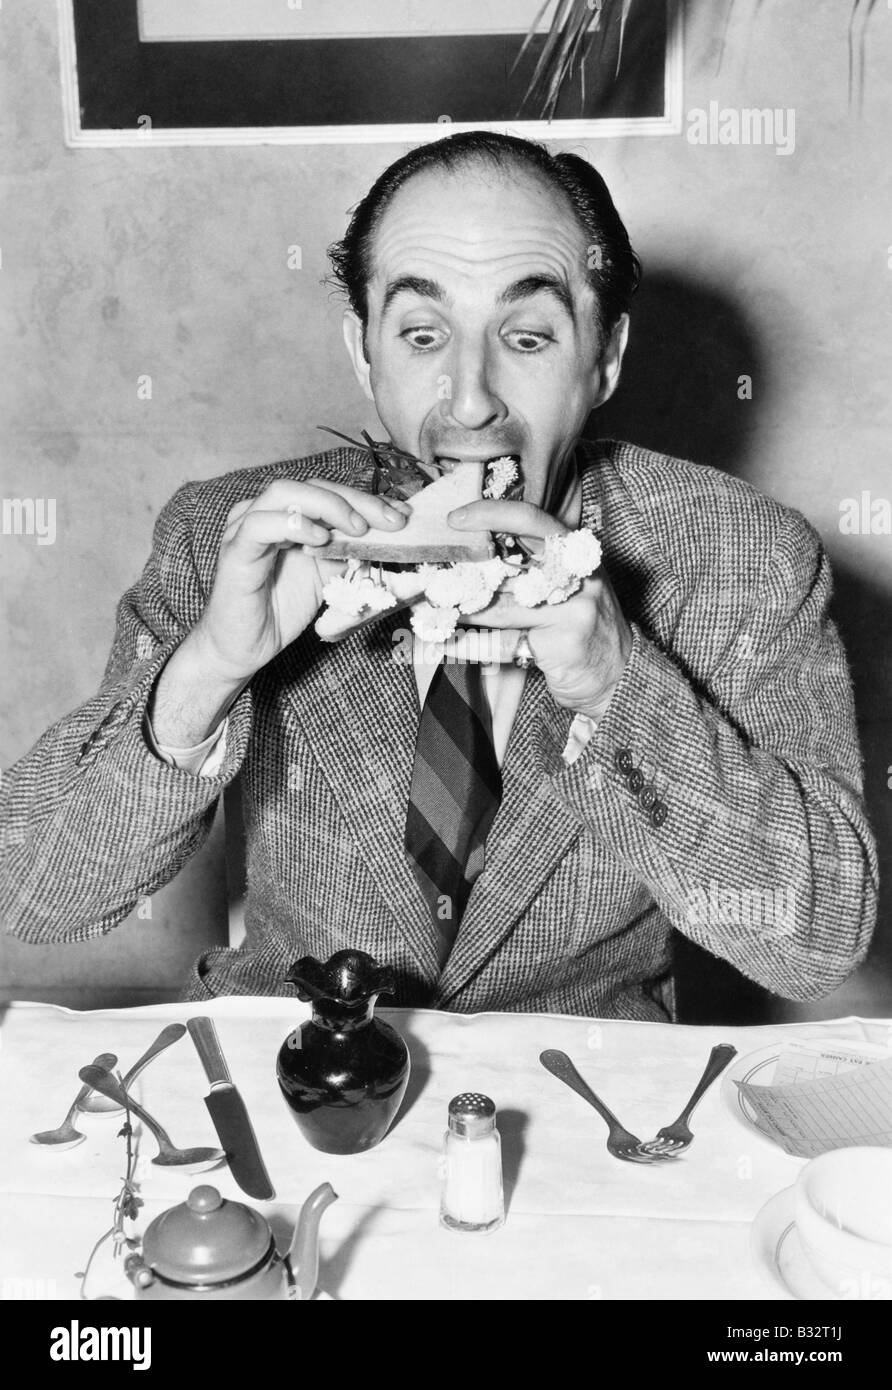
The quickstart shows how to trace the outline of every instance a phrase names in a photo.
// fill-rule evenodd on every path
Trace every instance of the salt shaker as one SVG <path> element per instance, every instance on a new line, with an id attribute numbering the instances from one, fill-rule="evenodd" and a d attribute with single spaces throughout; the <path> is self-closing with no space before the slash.
<path id="1" fill-rule="evenodd" d="M 439 1223 L 451 1231 L 488 1232 L 502 1226 L 504 1218 L 500 1136 L 495 1122 L 496 1110 L 493 1100 L 479 1093 L 463 1093 L 452 1099 L 448 1107 L 448 1128 L 445 1135 L 442 1162 L 442 1193 Z"/>

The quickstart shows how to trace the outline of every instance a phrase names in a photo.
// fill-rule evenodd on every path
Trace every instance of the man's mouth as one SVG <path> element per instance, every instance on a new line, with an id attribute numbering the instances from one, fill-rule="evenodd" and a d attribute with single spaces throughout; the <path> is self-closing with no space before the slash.
<path id="1" fill-rule="evenodd" d="M 448 471 L 457 464 L 468 462 L 482 462 L 486 467 L 501 460 L 509 460 L 519 466 L 521 461 L 521 454 L 514 452 L 503 451 L 490 455 L 485 455 L 478 453 L 463 452 L 454 454 L 434 454 L 434 461 L 437 465 L 446 467 Z"/>

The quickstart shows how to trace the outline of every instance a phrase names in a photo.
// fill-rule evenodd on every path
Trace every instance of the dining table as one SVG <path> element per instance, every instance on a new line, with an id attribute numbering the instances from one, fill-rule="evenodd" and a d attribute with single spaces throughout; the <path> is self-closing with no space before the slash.
<path id="1" fill-rule="evenodd" d="M 330 1181 L 339 1197 L 322 1215 L 318 1297 L 333 1300 L 788 1300 L 791 1294 L 751 1245 L 752 1222 L 769 1199 L 793 1184 L 805 1160 L 791 1156 L 745 1120 L 726 1083 L 713 1084 L 693 1115 L 694 1142 L 682 1158 L 653 1164 L 621 1162 L 607 1152 L 604 1120 L 539 1063 L 543 1049 L 561 1049 L 627 1128 L 646 1141 L 681 1112 L 715 1043 L 731 1043 L 741 1056 L 790 1040 L 890 1043 L 892 1022 L 854 1018 L 751 1027 L 698 1026 L 523 1013 L 462 1014 L 422 1009 L 377 1009 L 404 1037 L 412 1059 L 408 1090 L 394 1124 L 378 1146 L 354 1155 L 330 1155 L 310 1147 L 282 1099 L 276 1075 L 277 1051 L 311 1006 L 287 998 L 230 996 L 197 1005 L 169 1004 L 85 1012 L 40 1003 L 16 1002 L 4 1008 L 0 1026 L 0 1290 L 6 1299 L 135 1297 L 111 1241 L 99 1249 L 82 1292 L 79 1276 L 97 1239 L 110 1227 L 126 1164 L 120 1114 L 78 1114 L 84 1141 L 62 1151 L 30 1142 L 30 1135 L 61 1123 L 79 1088 L 78 1070 L 103 1051 L 115 1053 L 123 1073 L 167 1024 L 199 1015 L 212 1017 L 233 1079 L 247 1106 L 276 1195 L 265 1203 L 244 1197 L 225 1164 L 199 1177 L 151 1164 L 155 1143 L 134 1118 L 135 1181 L 142 1204 L 126 1230 L 137 1237 L 154 1217 L 204 1182 L 261 1210 L 285 1244 L 305 1198 L 322 1182 Z M 441 1156 L 449 1100 L 464 1091 L 482 1092 L 495 1102 L 502 1150 L 506 1219 L 501 1229 L 481 1234 L 448 1230 L 439 1224 Z M 218 1143 L 204 1100 L 210 1086 L 188 1034 L 154 1060 L 133 1084 L 133 1094 L 182 1146 Z"/>

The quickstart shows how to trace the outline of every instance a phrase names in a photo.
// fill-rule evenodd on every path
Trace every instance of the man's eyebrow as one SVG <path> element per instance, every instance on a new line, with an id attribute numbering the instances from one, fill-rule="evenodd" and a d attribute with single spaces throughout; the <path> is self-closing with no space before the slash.
<path id="1" fill-rule="evenodd" d="M 402 293 L 411 293 L 444 303 L 449 299 L 444 289 L 439 283 L 431 279 L 414 275 L 402 275 L 388 283 L 385 291 L 382 308 L 382 316 L 396 297 Z"/>
<path id="2" fill-rule="evenodd" d="M 574 304 L 568 287 L 564 280 L 555 275 L 540 273 L 524 277 L 507 286 L 498 296 L 497 303 L 503 305 L 518 302 L 540 293 L 550 294 L 558 302 L 574 323 L 576 318 Z M 412 293 L 442 303 L 448 303 L 449 296 L 439 283 L 426 277 L 407 274 L 398 277 L 387 284 L 382 305 L 382 317 L 397 296 L 402 293 Z"/>
<path id="3" fill-rule="evenodd" d="M 501 304 L 515 303 L 539 293 L 546 293 L 556 299 L 575 324 L 575 311 L 571 294 L 565 281 L 556 275 L 546 274 L 533 274 L 514 282 L 501 292 L 497 302 Z"/>

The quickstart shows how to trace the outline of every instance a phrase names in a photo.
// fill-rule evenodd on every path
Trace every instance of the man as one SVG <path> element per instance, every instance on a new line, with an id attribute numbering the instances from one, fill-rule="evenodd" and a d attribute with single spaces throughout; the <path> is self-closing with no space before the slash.
<path id="1" fill-rule="evenodd" d="M 391 614 L 331 647 L 312 632 L 329 563 L 315 555 L 334 527 L 352 534 L 405 525 L 405 510 L 358 487 L 364 457 L 349 447 L 183 487 L 161 513 L 147 570 L 120 604 L 114 648 L 100 694 L 52 728 L 10 773 L 3 788 L 3 919 L 20 937 L 37 942 L 84 939 L 109 930 L 144 895 L 168 881 L 203 841 L 222 788 L 242 777 L 249 855 L 245 946 L 206 952 L 187 987 L 192 1000 L 222 993 L 288 993 L 283 976 L 294 957 L 359 946 L 397 969 L 400 1001 L 464 1011 L 515 1009 L 659 1020 L 673 1016 L 671 934 L 673 926 L 771 990 L 795 999 L 821 996 L 842 982 L 866 952 L 875 912 L 876 856 L 861 802 L 860 768 L 846 660 L 826 610 L 832 580 L 817 536 L 801 517 L 718 472 L 622 445 L 579 443 L 588 416 L 617 386 L 639 265 L 603 181 L 585 161 L 512 138 L 475 131 L 416 149 L 387 169 L 360 205 L 331 259 L 350 300 L 343 331 L 355 373 L 395 445 L 427 462 L 514 455 L 525 483 L 523 501 L 480 501 L 449 517 L 453 527 L 519 536 L 534 553 L 547 536 L 590 526 L 603 542 L 604 565 L 564 602 L 525 609 L 505 597 L 465 622 L 507 634 L 503 667 L 398 661 L 408 615 Z"/>

